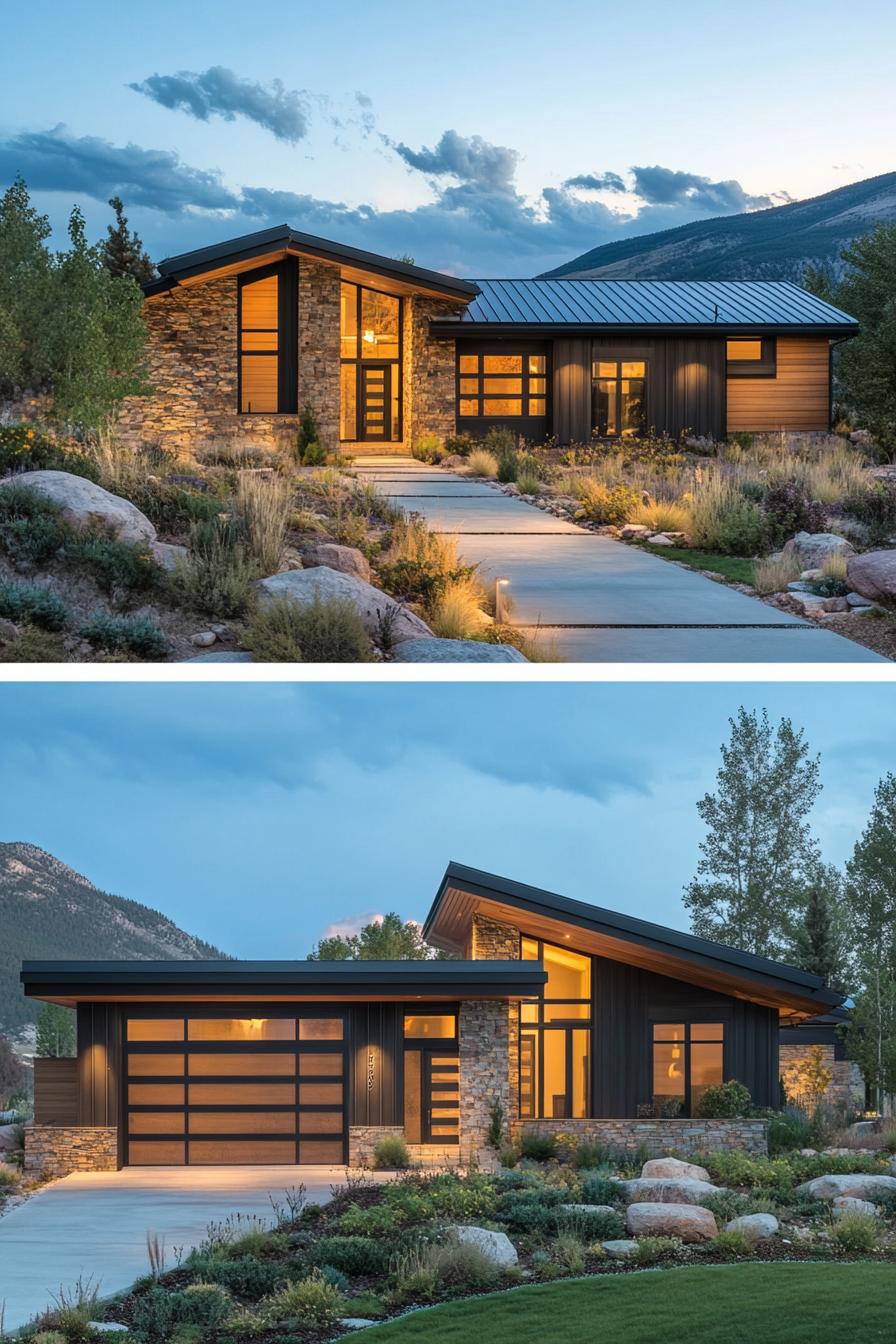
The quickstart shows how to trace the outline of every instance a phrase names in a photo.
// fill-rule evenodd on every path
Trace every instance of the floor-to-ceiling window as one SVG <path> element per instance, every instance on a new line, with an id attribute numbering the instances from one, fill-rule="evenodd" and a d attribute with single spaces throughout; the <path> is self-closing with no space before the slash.
<path id="1" fill-rule="evenodd" d="M 546 1118 L 583 1118 L 589 1114 L 592 1004 L 591 993 L 591 958 L 562 947 L 523 936 L 521 940 L 521 955 L 523 960 L 543 960 L 548 979 L 539 1001 L 520 1004 L 520 1112 L 523 1117 Z"/>
<path id="2" fill-rule="evenodd" d="M 645 423 L 647 366 L 645 361 L 605 360 L 593 361 L 592 372 L 592 429 L 599 437 L 633 437 L 642 431 Z"/>
<path id="3" fill-rule="evenodd" d="M 402 301 L 398 297 L 349 282 L 342 282 L 341 287 L 340 347 L 341 353 L 341 389 L 340 438 L 345 441 L 397 441 L 401 439 L 401 389 Z"/>
<path id="4" fill-rule="evenodd" d="M 706 1023 L 661 1022 L 652 1024 L 652 1085 L 653 1105 L 657 1115 L 673 1117 L 679 1114 L 695 1113 L 707 1088 L 721 1083 L 724 1079 L 724 1023 Z"/>

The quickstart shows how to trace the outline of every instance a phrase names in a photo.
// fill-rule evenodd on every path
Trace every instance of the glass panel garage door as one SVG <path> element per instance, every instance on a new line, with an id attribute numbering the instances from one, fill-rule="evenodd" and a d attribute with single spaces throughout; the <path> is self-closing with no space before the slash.
<path id="1" fill-rule="evenodd" d="M 126 1161 L 129 1165 L 301 1164 L 339 1164 L 346 1160 L 347 1111 L 345 1022 L 340 1014 L 323 1012 L 287 1018 L 199 1017 L 129 1018 L 125 1031 Z"/>

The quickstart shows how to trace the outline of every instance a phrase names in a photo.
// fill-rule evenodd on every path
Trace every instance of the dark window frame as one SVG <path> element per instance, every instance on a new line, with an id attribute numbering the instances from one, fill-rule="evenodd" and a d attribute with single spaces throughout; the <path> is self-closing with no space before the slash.
<path id="1" fill-rule="evenodd" d="M 577 949 L 521 932 L 519 936 L 519 952 L 521 961 L 523 939 L 537 944 L 538 960 L 543 962 L 545 946 L 562 951 L 572 951 L 588 960 L 590 964 L 589 977 L 592 995 L 586 998 L 562 997 L 547 997 L 544 986 L 537 999 L 538 1015 L 535 1021 L 523 1021 L 523 1003 L 519 1005 L 520 1057 L 522 1057 L 522 1043 L 524 1032 L 535 1036 L 537 1092 L 533 1097 L 536 1112 L 545 1110 L 544 1079 L 545 1032 L 564 1032 L 565 1073 L 568 1084 L 572 1084 L 573 1031 L 587 1032 L 588 1041 L 585 1107 L 585 1119 L 591 1114 L 594 1090 L 594 982 L 595 970 L 594 957 Z M 587 1004 L 590 1011 L 586 1017 L 546 1020 L 544 1005 Z M 521 1118 L 557 1118 L 537 1114 L 533 1116 L 524 1115 L 522 1109 L 522 1072 L 520 1068 L 518 1080 L 518 1097 Z M 572 1091 L 566 1091 L 568 1110 L 572 1111 Z"/>
<path id="2" fill-rule="evenodd" d="M 403 297 L 358 281 L 341 279 L 339 284 L 352 284 L 356 290 L 356 326 L 355 341 L 356 353 L 354 357 L 345 357 L 342 352 L 341 308 L 339 337 L 340 351 L 340 442 L 400 443 L 403 439 L 404 415 L 404 328 L 405 306 Z M 393 359 L 364 359 L 361 352 L 362 341 L 361 310 L 364 290 L 398 300 L 398 356 Z M 366 439 L 358 435 L 361 412 L 364 368 L 385 368 L 388 393 L 388 407 L 391 416 L 391 400 L 392 382 L 397 369 L 397 422 L 390 437 Z M 342 436 L 341 396 L 341 373 L 344 366 L 352 366 L 355 370 L 355 436 Z"/>
<path id="3" fill-rule="evenodd" d="M 459 1067 L 460 1004 L 425 1006 L 405 1003 L 401 1006 L 402 1028 L 402 1073 L 401 1104 L 403 1117 L 405 1104 L 404 1087 L 404 1064 L 407 1052 L 418 1051 L 421 1057 L 421 1143 L 451 1146 L 459 1144 L 460 1122 L 460 1102 L 458 1098 L 456 1123 L 440 1117 L 439 1123 L 442 1128 L 454 1127 L 454 1135 L 431 1135 L 432 1121 L 431 1113 L 435 1096 L 441 1092 L 460 1091 L 459 1075 L 457 1086 L 432 1081 L 432 1056 L 442 1054 L 458 1057 L 458 1076 Z M 404 1034 L 404 1019 L 405 1015 L 416 1016 L 453 1016 L 455 1020 L 455 1031 L 452 1037 L 411 1037 Z"/>
<path id="4" fill-rule="evenodd" d="M 691 1035 L 692 1028 L 718 1023 L 722 1025 L 722 1083 L 729 1078 L 729 1060 L 730 1018 L 727 1013 L 718 1012 L 714 1014 L 703 1013 L 698 1016 L 683 1014 L 674 1015 L 664 1014 L 660 1017 L 652 1017 L 648 1023 L 649 1038 L 648 1043 L 649 1067 L 649 1096 L 654 1104 L 654 1049 L 656 1045 L 670 1043 L 655 1040 L 655 1028 L 665 1026 L 683 1025 L 685 1034 L 682 1043 L 684 1070 L 684 1100 L 680 1116 L 689 1119 L 693 1112 L 691 1073 L 691 1044 L 707 1044 L 720 1042 L 692 1042 Z"/>
<path id="5" fill-rule="evenodd" d="M 537 438 L 545 436 L 551 423 L 553 381 L 552 348 L 548 345 L 522 341 L 506 343 L 455 341 L 455 421 L 457 432 L 484 433 L 503 424 L 516 428 L 527 437 Z M 482 362 L 487 356 L 521 356 L 522 368 L 521 373 L 486 373 Z M 484 415 L 485 403 L 519 396 L 522 410 L 520 415 Z M 521 393 L 484 393 L 483 386 L 486 378 L 491 379 L 522 380 Z M 461 372 L 461 357 L 477 357 L 477 372 Z M 534 355 L 545 360 L 543 373 L 530 373 L 528 360 Z M 477 392 L 461 392 L 461 379 L 477 379 Z M 532 398 L 544 400 L 544 413 L 528 414 Z M 461 402 L 477 401 L 477 413 L 472 415 L 461 411 Z M 544 378 L 544 393 L 532 393 L 529 388 L 532 380 Z"/>
<path id="6" fill-rule="evenodd" d="M 283 261 L 239 274 L 237 280 L 236 356 L 237 364 L 237 414 L 247 416 L 264 416 L 295 415 L 298 411 L 298 258 L 287 258 Z M 245 285 L 268 278 L 273 275 L 278 276 L 278 342 L 276 351 L 242 351 L 242 295 Z M 242 409 L 242 369 L 243 353 L 278 359 L 277 394 L 278 407 L 276 411 L 254 411 Z"/>
<path id="7" fill-rule="evenodd" d="M 646 408 L 649 388 L 650 370 L 650 360 L 643 355 L 634 356 L 596 355 L 592 353 L 591 368 L 591 410 L 592 434 L 594 438 L 614 441 L 624 437 L 639 438 L 644 434 L 647 428 L 647 419 Z M 633 435 L 624 436 L 620 428 L 613 434 L 605 434 L 599 433 L 594 412 L 594 396 L 597 382 L 609 380 L 595 371 L 601 363 L 615 363 L 616 372 L 612 379 L 616 384 L 615 401 L 615 417 L 617 426 L 621 424 L 622 394 L 622 365 L 626 363 L 639 363 L 644 365 L 643 381 L 644 385 L 643 408 L 640 426 Z"/>
<path id="8" fill-rule="evenodd" d="M 777 371 L 777 341 L 775 337 L 759 337 L 746 334 L 742 336 L 731 336 L 726 338 L 726 378 L 775 378 Z M 729 360 L 727 356 L 728 342 L 735 340 L 761 340 L 761 356 L 759 360 Z"/>

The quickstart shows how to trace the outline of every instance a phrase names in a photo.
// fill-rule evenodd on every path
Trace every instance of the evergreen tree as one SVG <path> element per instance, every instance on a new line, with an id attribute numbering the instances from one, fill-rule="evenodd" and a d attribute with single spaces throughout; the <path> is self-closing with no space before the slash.
<path id="1" fill-rule="evenodd" d="M 835 866 L 820 865 L 809 883 L 803 912 L 795 927 L 790 955 L 800 968 L 820 976 L 827 986 L 841 987 L 847 978 L 845 960 L 845 937 L 843 903 L 843 880 Z"/>
<path id="2" fill-rule="evenodd" d="M 71 1010 L 57 1004 L 47 1003 L 42 1008 L 38 1018 L 37 1025 L 35 1055 L 44 1058 L 68 1058 L 76 1056 L 76 1046 L 75 1018 Z"/>
<path id="3" fill-rule="evenodd" d="M 810 877 L 818 869 L 818 849 L 806 819 L 820 791 L 818 758 L 810 758 L 802 732 L 795 731 L 789 719 L 783 719 L 773 732 L 765 710 L 760 716 L 741 707 L 731 723 L 730 741 L 721 747 L 722 765 L 718 773 L 716 793 L 706 795 L 696 806 L 708 832 L 701 844 L 697 875 L 685 890 L 683 898 L 695 933 L 764 956 L 779 957 L 792 941 L 794 926 L 800 915 Z"/>
<path id="4" fill-rule="evenodd" d="M 139 285 L 155 278 L 156 270 L 137 233 L 130 230 L 120 197 L 114 195 L 108 202 L 115 213 L 115 225 L 107 225 L 107 237 L 103 244 L 102 261 L 109 273 L 117 277 L 131 276 Z"/>
<path id="5" fill-rule="evenodd" d="M 358 934 L 345 936 L 337 935 L 321 940 L 309 956 L 309 960 L 421 960 L 430 959 L 437 955 L 422 939 L 420 927 L 415 921 L 403 922 L 395 912 L 391 912 L 365 925 Z"/>
<path id="6" fill-rule="evenodd" d="M 0 1034 L 0 1109 L 5 1109 L 10 1101 L 22 1089 L 25 1079 L 25 1068 L 13 1050 L 9 1040 L 4 1036 Z"/>

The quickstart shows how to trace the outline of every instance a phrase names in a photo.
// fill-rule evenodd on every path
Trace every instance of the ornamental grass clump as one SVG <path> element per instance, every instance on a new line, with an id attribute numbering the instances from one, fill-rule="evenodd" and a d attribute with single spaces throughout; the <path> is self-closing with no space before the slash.
<path id="1" fill-rule="evenodd" d="M 244 530 L 239 522 L 230 515 L 219 513 L 212 519 L 194 523 L 190 531 L 189 554 L 187 559 L 177 563 L 172 584 L 185 605 L 205 614 L 224 619 L 243 615 L 249 607 L 253 583 L 259 576 L 257 563 L 248 550 Z"/>
<path id="2" fill-rule="evenodd" d="M 880 1233 L 879 1221 L 874 1215 L 855 1212 L 846 1214 L 832 1226 L 833 1237 L 842 1250 L 855 1253 L 870 1252 L 875 1249 Z"/>
<path id="3" fill-rule="evenodd" d="M 482 609 L 483 595 L 481 586 L 473 576 L 466 576 L 461 578 L 449 580 L 439 597 L 427 614 L 430 626 L 437 637 L 449 639 L 472 639 L 482 630 L 484 618 Z"/>
<path id="4" fill-rule="evenodd" d="M 405 1140 L 400 1135 L 386 1135 L 379 1139 L 374 1148 L 373 1157 L 373 1168 L 379 1170 L 403 1170 L 411 1167 L 410 1158 Z"/>
<path id="5" fill-rule="evenodd" d="M 293 493 L 290 483 L 281 476 L 275 475 L 270 479 L 244 473 L 238 479 L 236 502 L 236 513 L 249 551 L 264 576 L 278 573 L 282 557 L 288 523 L 292 509 Z"/>
<path id="6" fill-rule="evenodd" d="M 284 1285 L 262 1303 L 261 1312 L 270 1324 L 274 1325 L 293 1320 L 303 1328 L 313 1327 L 324 1329 L 332 1327 L 338 1321 L 341 1311 L 341 1295 L 339 1289 L 326 1278 L 319 1268 L 314 1268 L 306 1278 Z"/>
<path id="7" fill-rule="evenodd" d="M 657 532 L 687 532 L 690 516 L 686 507 L 682 504 L 660 500 L 647 503 L 642 502 L 635 505 L 627 515 L 626 522 L 646 526 Z"/>
<path id="8" fill-rule="evenodd" d="M 469 475 L 489 479 L 496 479 L 498 474 L 498 459 L 494 453 L 482 448 L 477 448 L 470 452 L 467 458 L 467 468 Z"/>
<path id="9" fill-rule="evenodd" d="M 242 643 L 261 662 L 316 663 L 348 663 L 371 662 L 374 657 L 372 644 L 357 609 L 349 599 L 338 597 L 323 599 L 317 594 L 311 603 L 303 604 L 289 596 L 276 597 L 253 610 Z"/>
<path id="10" fill-rule="evenodd" d="M 725 555 L 755 556 L 766 550 L 767 526 L 765 513 L 760 505 L 747 497 L 737 485 L 719 476 L 714 476 L 696 493 L 690 506 L 690 521 L 688 529 L 692 545 L 698 549 Z"/>
<path id="11" fill-rule="evenodd" d="M 581 516 L 592 522 L 603 525 L 620 525 L 625 523 L 640 501 L 635 491 L 623 484 L 607 487 L 593 477 L 581 477 L 578 489 Z"/>
<path id="12" fill-rule="evenodd" d="M 798 580 L 802 571 L 802 565 L 795 553 L 789 553 L 785 555 L 775 555 L 757 559 L 753 566 L 753 585 L 757 592 L 764 595 L 786 591 L 788 583 Z"/>

